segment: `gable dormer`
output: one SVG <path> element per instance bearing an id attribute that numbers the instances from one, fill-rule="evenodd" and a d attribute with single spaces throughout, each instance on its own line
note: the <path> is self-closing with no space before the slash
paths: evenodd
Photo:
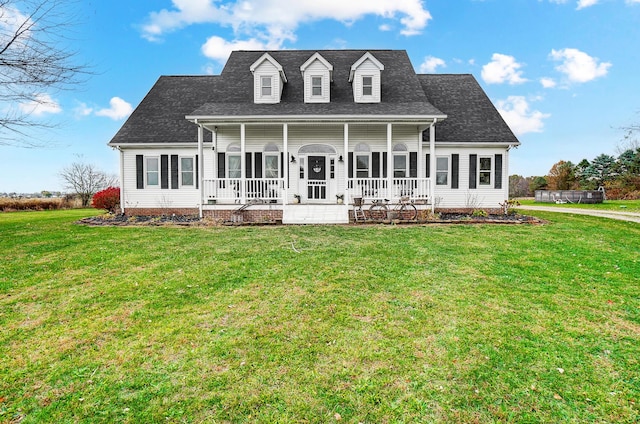
<path id="1" fill-rule="evenodd" d="M 300 68 L 304 83 L 304 99 L 305 103 L 330 103 L 330 85 L 333 80 L 333 66 L 316 51 Z"/>
<path id="2" fill-rule="evenodd" d="M 349 77 L 349 82 L 351 82 L 354 96 L 355 103 L 379 103 L 381 100 L 381 73 L 384 69 L 384 65 L 374 57 L 371 53 L 367 52 L 356 62 L 352 65 Z"/>
<path id="3" fill-rule="evenodd" d="M 281 100 L 281 96 L 284 86 L 287 81 L 283 68 L 269 53 L 265 53 L 256 61 L 251 65 L 250 69 L 254 77 L 254 103 L 279 103 Z"/>

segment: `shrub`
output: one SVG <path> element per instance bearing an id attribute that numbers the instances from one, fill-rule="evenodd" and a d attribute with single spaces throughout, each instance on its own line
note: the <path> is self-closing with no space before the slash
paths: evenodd
<path id="1" fill-rule="evenodd" d="M 105 189 L 96 193 L 93 197 L 91 207 L 98 209 L 104 209 L 111 213 L 115 213 L 118 208 L 120 204 L 120 189 L 117 187 L 109 187 Z"/>
<path id="2" fill-rule="evenodd" d="M 475 209 L 472 214 L 472 217 L 488 217 L 488 213 L 484 210 L 480 209 Z"/>

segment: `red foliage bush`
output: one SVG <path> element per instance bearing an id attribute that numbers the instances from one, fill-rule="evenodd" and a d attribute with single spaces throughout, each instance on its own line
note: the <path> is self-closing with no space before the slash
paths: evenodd
<path id="1" fill-rule="evenodd" d="M 104 209 L 112 213 L 116 212 L 120 204 L 120 189 L 117 187 L 109 187 L 105 189 L 96 193 L 93 197 L 91 207 L 98 209 Z"/>

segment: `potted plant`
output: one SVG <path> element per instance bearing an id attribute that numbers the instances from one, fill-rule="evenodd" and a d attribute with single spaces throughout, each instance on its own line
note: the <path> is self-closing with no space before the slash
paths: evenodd
<path id="1" fill-rule="evenodd" d="M 298 204 L 299 204 L 301 200 L 301 196 L 298 194 L 294 194 L 294 199 L 293 203 Z"/>
<path id="2" fill-rule="evenodd" d="M 344 200 L 344 194 L 336 194 L 337 204 L 343 204 Z"/>

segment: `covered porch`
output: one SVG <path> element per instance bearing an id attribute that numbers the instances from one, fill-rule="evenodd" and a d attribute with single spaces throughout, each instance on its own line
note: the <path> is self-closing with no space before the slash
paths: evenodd
<path id="1" fill-rule="evenodd" d="M 425 124 L 425 120 L 410 122 L 291 122 L 225 122 L 199 118 L 193 120 L 198 126 L 198 149 L 201 159 L 198 164 L 201 215 L 208 210 L 233 210 L 250 204 L 252 209 L 265 208 L 282 210 L 284 222 L 289 210 L 307 210 L 306 214 L 313 214 L 314 206 L 319 215 L 319 222 L 323 222 L 321 208 L 330 205 L 345 205 L 334 210 L 348 217 L 348 207 L 355 197 L 363 198 L 365 203 L 378 199 L 387 199 L 393 202 L 406 196 L 424 208 L 433 208 L 434 180 L 426 175 L 425 169 L 435 169 L 435 142 L 429 141 L 428 148 L 423 146 L 422 131 L 430 129 L 430 140 L 435 139 L 435 117 Z M 211 148 L 205 150 L 203 140 L 206 129 L 212 133 Z M 264 144 L 264 150 L 257 151 Z"/>

